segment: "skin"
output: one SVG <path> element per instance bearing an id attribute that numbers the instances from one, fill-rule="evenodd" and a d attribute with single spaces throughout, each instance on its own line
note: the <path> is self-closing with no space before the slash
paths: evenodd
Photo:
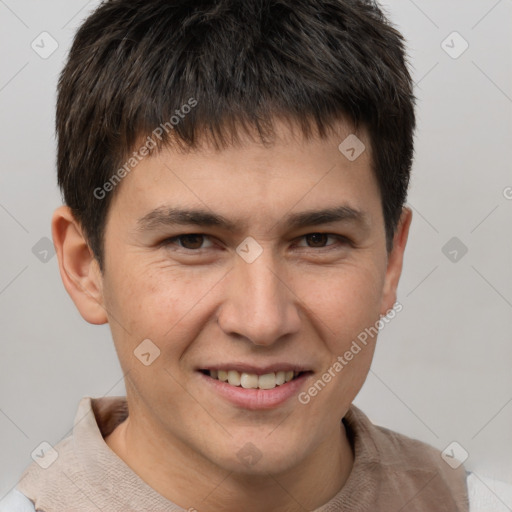
<path id="1" fill-rule="evenodd" d="M 305 365 L 312 371 L 299 391 L 306 391 L 349 347 L 360 332 L 373 325 L 394 305 L 412 213 L 404 207 L 391 254 L 386 252 L 384 223 L 379 190 L 371 169 L 370 144 L 364 132 L 357 134 L 368 148 L 352 163 L 337 148 L 351 130 L 342 122 L 329 137 L 306 140 L 287 125 L 276 121 L 276 142 L 267 147 L 244 136 L 241 143 L 217 152 L 206 141 L 199 150 L 186 153 L 168 149 L 145 159 L 121 182 L 109 210 L 105 235 L 105 267 L 102 275 L 76 221 L 66 206 L 56 209 L 51 223 L 63 283 L 84 319 L 93 324 L 109 323 L 125 378 L 130 415 L 106 440 L 107 445 L 156 491 L 184 508 L 194 507 L 201 512 L 234 511 L 300 511 L 318 508 L 334 496 L 346 482 L 353 464 L 353 453 L 341 420 L 365 381 L 374 351 L 375 337 L 305 406 L 294 396 L 278 407 L 266 410 L 250 410 L 232 405 L 208 386 L 198 368 L 235 362 L 250 362 L 259 366 L 281 361 Z M 233 232 L 218 227 L 170 226 L 156 230 L 137 230 L 137 220 L 161 205 L 205 209 L 222 215 L 238 225 Z M 282 221 L 288 214 L 346 204 L 366 212 L 367 227 L 343 222 L 290 229 Z M 160 356 L 146 367 L 134 355 L 134 350 L 147 337 L 160 349 Z M 264 251 L 253 263 L 247 263 L 235 250 L 248 235 L 255 239 Z M 262 457 L 252 465 L 243 464 L 236 453 L 250 441 Z M 187 239 L 160 245 L 163 240 L 191 233 L 205 233 L 205 238 Z M 327 233 L 347 237 L 348 242 L 333 237 L 307 238 L 310 233 Z"/>

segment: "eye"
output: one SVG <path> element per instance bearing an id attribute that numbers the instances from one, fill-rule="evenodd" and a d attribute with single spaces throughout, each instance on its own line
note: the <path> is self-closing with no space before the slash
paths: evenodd
<path id="1" fill-rule="evenodd" d="M 320 248 L 329 247 L 337 244 L 335 243 L 327 244 L 328 239 L 333 239 L 337 240 L 340 244 L 349 243 L 349 240 L 345 237 L 338 235 L 326 233 L 311 233 L 300 237 L 308 243 L 307 247 L 314 248 Z"/>
<path id="2" fill-rule="evenodd" d="M 185 234 L 174 237 L 165 240 L 160 244 L 163 246 L 176 245 L 187 250 L 195 250 L 207 248 L 214 245 L 210 242 L 210 246 L 201 247 L 204 241 L 208 240 L 208 236 L 198 233 L 193 233 L 189 234 Z"/>
<path id="3" fill-rule="evenodd" d="M 214 247 L 214 245 L 211 241 L 209 236 L 201 233 L 190 233 L 180 235 L 163 240 L 160 245 L 164 247 L 171 246 L 176 246 L 187 251 L 197 251 Z M 334 234 L 317 232 L 304 235 L 298 239 L 302 241 L 296 246 L 314 249 L 333 249 L 337 246 L 350 244 L 350 240 L 343 236 Z M 334 240 L 334 243 L 328 243 L 329 240 Z M 306 241 L 306 246 L 300 243 Z M 204 245 L 206 241 L 207 245 Z"/>

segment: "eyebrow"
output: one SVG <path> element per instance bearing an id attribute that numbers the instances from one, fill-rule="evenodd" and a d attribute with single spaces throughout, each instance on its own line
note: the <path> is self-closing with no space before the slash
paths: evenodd
<path id="1" fill-rule="evenodd" d="M 137 231 L 154 230 L 176 225 L 195 225 L 201 227 L 219 227 L 226 230 L 235 232 L 246 227 L 246 223 L 234 222 L 219 214 L 200 209 L 185 209 L 162 206 L 148 213 L 137 221 Z M 330 223 L 341 222 L 358 225 L 361 229 L 369 229 L 370 225 L 368 215 L 361 210 L 348 206 L 342 205 L 338 207 L 310 210 L 289 215 L 274 225 L 284 225 L 291 229 L 296 229 L 304 227 L 321 225 Z"/>

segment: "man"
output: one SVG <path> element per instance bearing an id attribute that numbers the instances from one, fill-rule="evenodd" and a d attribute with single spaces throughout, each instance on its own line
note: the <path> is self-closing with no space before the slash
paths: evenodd
<path id="1" fill-rule="evenodd" d="M 468 511 L 468 490 L 464 468 L 451 469 L 434 448 L 374 425 L 352 404 L 369 371 L 379 327 L 399 306 L 396 295 L 412 213 L 405 205 L 413 152 L 414 100 L 402 39 L 373 2 L 361 0 L 141 1 L 115 0 L 101 4 L 79 29 L 60 80 L 57 110 L 58 178 L 65 202 L 53 215 L 52 228 L 63 284 L 86 322 L 109 325 L 125 377 L 127 396 L 81 400 L 72 434 L 26 471 L 5 506 L 34 511 L 277 511 Z"/>

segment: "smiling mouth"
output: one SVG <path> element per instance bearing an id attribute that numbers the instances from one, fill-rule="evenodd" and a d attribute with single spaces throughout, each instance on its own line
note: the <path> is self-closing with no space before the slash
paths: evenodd
<path id="1" fill-rule="evenodd" d="M 234 387 L 241 387 L 247 389 L 257 389 L 268 390 L 285 384 L 300 377 L 311 372 L 297 371 L 280 371 L 267 373 L 262 375 L 258 375 L 253 373 L 239 372 L 235 370 L 210 370 L 204 369 L 200 372 L 213 379 L 221 381 Z"/>

